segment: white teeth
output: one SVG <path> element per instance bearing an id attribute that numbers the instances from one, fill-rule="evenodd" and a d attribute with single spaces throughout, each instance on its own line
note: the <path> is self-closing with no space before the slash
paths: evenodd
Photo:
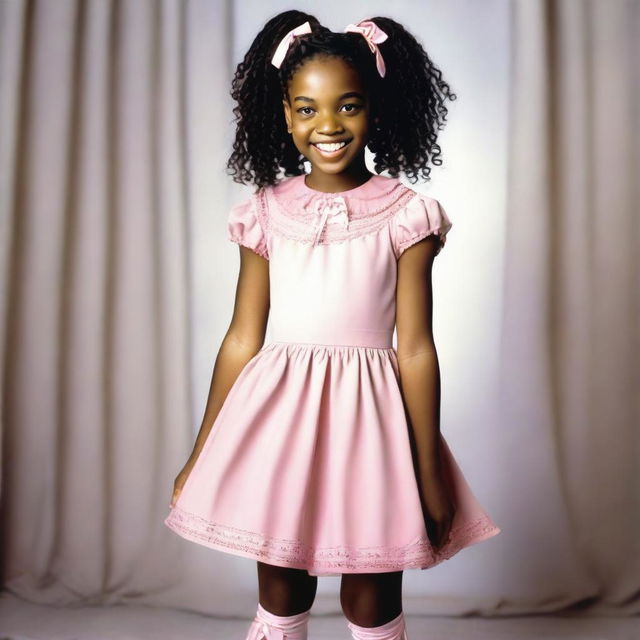
<path id="1" fill-rule="evenodd" d="M 348 144 L 344 141 L 339 143 L 316 143 L 315 146 L 322 150 L 327 151 L 334 151 L 339 149 Z"/>

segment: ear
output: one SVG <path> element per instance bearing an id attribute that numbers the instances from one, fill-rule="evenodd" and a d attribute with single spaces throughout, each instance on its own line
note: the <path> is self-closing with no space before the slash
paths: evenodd
<path id="1" fill-rule="evenodd" d="M 283 98 L 282 103 L 283 105 L 285 118 L 289 132 L 290 132 L 292 128 L 291 109 L 289 104 L 287 100 Z"/>

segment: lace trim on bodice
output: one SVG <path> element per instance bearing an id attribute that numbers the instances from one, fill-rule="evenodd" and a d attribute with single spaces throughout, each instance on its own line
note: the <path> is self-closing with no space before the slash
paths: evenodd
<path id="1" fill-rule="evenodd" d="M 275 186 L 259 190 L 256 194 L 257 216 L 267 235 L 272 234 L 305 243 L 318 244 L 338 243 L 377 232 L 388 223 L 395 213 L 407 205 L 418 194 L 397 180 L 376 176 L 377 191 L 362 197 L 356 195 L 323 193 L 305 190 L 298 181 L 304 176 L 298 176 Z"/>

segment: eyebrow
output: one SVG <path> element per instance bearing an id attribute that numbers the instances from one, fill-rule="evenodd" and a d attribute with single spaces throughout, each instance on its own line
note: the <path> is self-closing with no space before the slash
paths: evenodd
<path id="1" fill-rule="evenodd" d="M 346 98 L 353 97 L 359 98 L 364 100 L 364 96 L 360 93 L 355 91 L 350 91 L 352 92 L 347 92 L 339 96 L 338 100 L 342 100 Z M 294 102 L 298 100 L 308 102 L 315 102 L 315 100 L 311 98 L 304 96 L 297 96 L 294 98 Z"/>

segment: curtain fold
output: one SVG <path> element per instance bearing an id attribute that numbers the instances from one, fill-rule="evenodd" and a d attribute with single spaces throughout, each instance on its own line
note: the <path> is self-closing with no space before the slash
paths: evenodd
<path id="1" fill-rule="evenodd" d="M 8 311 L 5 322 L 3 451 L 3 573 L 6 586 L 17 594 L 45 603 L 112 602 L 137 598 L 175 583 L 181 550 L 159 526 L 170 497 L 169 469 L 179 469 L 190 450 L 192 423 L 189 396 L 188 266 L 182 124 L 185 115 L 180 83 L 184 68 L 184 4 L 172 2 L 66 2 L 3 3 L 3 30 L 16 34 L 11 58 L 16 79 L 13 157 L 15 174 L 5 193 L 11 227 L 7 272 Z"/>
<path id="2" fill-rule="evenodd" d="M 638 597 L 640 521 L 637 472 L 639 431 L 638 356 L 640 341 L 638 269 L 638 151 L 640 147 L 638 109 L 640 89 L 637 71 L 640 5 L 630 0 L 604 3 L 575 0 L 536 2 L 517 0 L 513 6 L 513 66 L 503 322 L 501 403 L 504 429 L 508 434 L 503 446 L 504 466 L 517 480 L 506 496 L 523 527 L 517 531 L 526 541 L 519 566 L 536 574 L 550 610 L 572 603 L 593 613 L 638 613 L 640 606 Z"/>

